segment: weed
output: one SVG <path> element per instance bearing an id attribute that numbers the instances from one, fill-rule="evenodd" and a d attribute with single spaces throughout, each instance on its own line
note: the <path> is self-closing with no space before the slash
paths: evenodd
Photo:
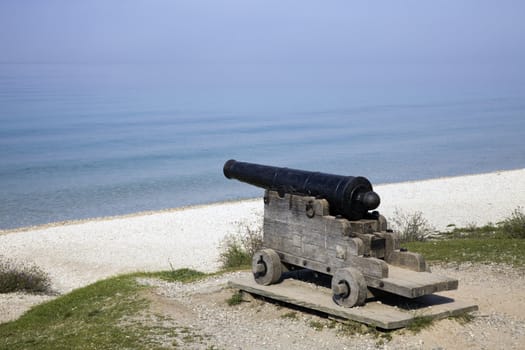
<path id="1" fill-rule="evenodd" d="M 232 306 L 237 305 L 243 302 L 243 295 L 241 291 L 239 291 L 235 293 L 228 299 L 226 301 L 229 306 Z"/>
<path id="2" fill-rule="evenodd" d="M 308 324 L 310 327 L 317 331 L 322 331 L 325 325 L 321 322 L 316 320 L 311 320 Z"/>
<path id="3" fill-rule="evenodd" d="M 239 244 L 236 240 L 230 240 L 228 239 L 227 246 L 224 251 L 220 255 L 220 260 L 221 264 L 224 269 L 229 269 L 241 267 L 247 267 L 251 266 L 252 256 L 245 251 Z"/>
<path id="4" fill-rule="evenodd" d="M 338 334 L 342 336 L 351 336 L 357 334 L 364 334 L 368 333 L 369 330 L 367 325 L 352 321 L 346 321 L 343 323 L 339 323 L 336 329 Z"/>
<path id="5" fill-rule="evenodd" d="M 19 291 L 33 293 L 46 293 L 50 292 L 50 281 L 49 276 L 36 265 L 18 264 L 9 259 L 4 258 L 0 255 L 0 293 L 7 293 Z"/>
<path id="6" fill-rule="evenodd" d="M 298 318 L 297 313 L 292 311 L 293 312 L 289 312 L 284 314 L 280 316 L 281 318 L 286 319 L 297 320 Z"/>
<path id="7" fill-rule="evenodd" d="M 425 316 L 416 316 L 418 317 L 414 317 L 414 319 L 410 321 L 406 328 L 414 333 L 418 333 L 419 332 L 423 329 L 430 327 L 433 323 L 433 319 L 431 317 Z"/>
<path id="8" fill-rule="evenodd" d="M 263 243 L 263 239 L 262 228 L 261 226 L 255 228 L 248 225 L 244 225 L 244 230 L 240 237 L 241 245 L 244 249 L 250 256 L 250 257 L 254 255 L 257 251 L 261 249 Z"/>
<path id="9" fill-rule="evenodd" d="M 391 219 L 392 225 L 394 229 L 398 233 L 400 242 L 424 241 L 436 231 L 432 228 L 428 222 L 419 211 L 412 214 L 406 214 L 397 209 L 394 211 L 394 218 Z"/>
<path id="10" fill-rule="evenodd" d="M 499 227 L 502 231 L 501 234 L 509 238 L 516 238 L 525 239 L 525 214 L 519 206 L 518 208 L 513 211 L 512 214 L 501 223 L 500 223 Z"/>
<path id="11" fill-rule="evenodd" d="M 449 319 L 454 320 L 459 323 L 459 324 L 464 325 L 474 320 L 475 317 L 472 314 L 468 313 L 462 313 L 462 314 L 454 316 L 450 316 Z"/>
<path id="12" fill-rule="evenodd" d="M 262 245 L 262 227 L 254 228 L 245 224 L 239 226 L 237 234 L 229 234 L 224 237 L 219 246 L 220 253 L 219 260 L 223 268 L 228 269 L 251 266 L 252 257 L 256 251 L 260 249 Z"/>
<path id="13" fill-rule="evenodd" d="M 376 327 L 372 325 L 368 325 L 353 321 L 349 320 L 345 320 L 344 322 L 340 322 L 332 321 L 328 328 L 335 328 L 338 335 L 344 337 L 351 337 L 358 334 L 361 335 L 369 335 L 377 340 L 376 345 L 380 346 L 384 345 L 385 341 L 388 342 L 392 340 L 392 336 L 390 332 L 385 332 L 379 331 Z"/>

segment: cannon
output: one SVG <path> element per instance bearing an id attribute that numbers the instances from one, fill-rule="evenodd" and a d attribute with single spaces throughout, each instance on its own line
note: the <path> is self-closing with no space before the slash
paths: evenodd
<path id="1" fill-rule="evenodd" d="M 388 293 L 408 298 L 415 298 L 441 291 L 457 289 L 459 280 L 429 273 L 424 257 L 399 247 L 397 236 L 389 229 L 386 218 L 375 210 L 380 205 L 380 196 L 375 193 L 369 180 L 361 176 L 344 176 L 228 160 L 223 167 L 225 178 L 238 180 L 264 189 L 263 247 L 252 257 L 252 270 L 255 281 L 262 285 L 278 284 L 284 274 L 294 270 L 312 270 L 317 276 L 329 276 L 333 301 L 344 308 L 365 305 L 367 298 Z"/>
<path id="2" fill-rule="evenodd" d="M 363 177 L 344 176 L 277 167 L 254 164 L 230 160 L 225 163 L 223 170 L 225 176 L 229 179 L 233 178 L 246 183 L 269 190 L 275 191 L 282 197 L 286 194 L 292 194 L 325 198 L 329 202 L 332 216 L 341 215 L 349 220 L 358 220 L 364 218 L 369 211 L 378 207 L 380 203 L 380 198 L 372 189 L 371 183 Z"/>

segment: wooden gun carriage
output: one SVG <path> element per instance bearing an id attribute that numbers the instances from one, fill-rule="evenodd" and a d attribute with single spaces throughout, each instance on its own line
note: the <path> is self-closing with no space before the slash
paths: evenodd
<path id="1" fill-rule="evenodd" d="M 386 219 L 375 210 L 380 205 L 380 198 L 373 190 L 369 181 L 363 177 L 344 176 L 267 166 L 229 160 L 224 165 L 224 173 L 227 178 L 233 178 L 265 189 L 264 202 L 263 248 L 253 255 L 252 269 L 255 281 L 262 285 L 271 285 L 279 282 L 283 273 L 294 269 L 308 269 L 331 277 L 333 300 L 341 306 L 350 307 L 363 305 L 369 296 L 382 292 L 413 298 L 446 290 L 458 289 L 458 280 L 429 273 L 424 258 L 419 254 L 399 249 L 396 235 L 388 229 Z"/>

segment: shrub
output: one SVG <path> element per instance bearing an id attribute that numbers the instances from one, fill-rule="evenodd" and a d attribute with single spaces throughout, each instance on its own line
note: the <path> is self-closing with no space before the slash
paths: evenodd
<path id="1" fill-rule="evenodd" d="M 525 239 L 525 213 L 523 213 L 521 207 L 519 207 L 513 211 L 511 215 L 502 222 L 498 224 L 501 231 L 501 234 L 509 238 L 518 238 Z"/>
<path id="2" fill-rule="evenodd" d="M 433 235 L 435 231 L 433 227 L 429 225 L 428 221 L 424 218 L 422 213 L 420 211 L 410 214 L 404 213 L 396 209 L 394 213 L 394 218 L 391 220 L 393 228 L 398 233 L 400 242 L 405 242 L 422 241 L 426 240 L 429 236 Z"/>
<path id="3" fill-rule="evenodd" d="M 221 242 L 219 249 L 220 253 L 219 260 L 223 268 L 228 269 L 251 265 L 252 257 L 256 251 L 260 249 L 262 245 L 262 227 L 253 228 L 245 224 L 239 226 L 239 231 L 235 234 L 227 234 Z"/>
<path id="4" fill-rule="evenodd" d="M 50 280 L 48 275 L 38 267 L 34 265 L 15 264 L 12 260 L 7 259 L 0 256 L 0 293 L 7 293 L 20 291 L 34 293 L 43 293 L 50 292 Z"/>
<path id="5" fill-rule="evenodd" d="M 254 228 L 244 224 L 244 230 L 240 237 L 241 246 L 249 255 L 251 257 L 259 250 L 261 249 L 263 242 L 263 238 L 262 227 L 260 226 Z"/>

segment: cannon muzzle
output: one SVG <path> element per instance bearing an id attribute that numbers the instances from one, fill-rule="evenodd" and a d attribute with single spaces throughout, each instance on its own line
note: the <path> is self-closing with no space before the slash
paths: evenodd
<path id="1" fill-rule="evenodd" d="M 276 167 L 236 161 L 232 159 L 226 162 L 223 169 L 224 175 L 229 179 L 235 179 L 264 189 L 276 191 L 283 197 L 285 193 L 292 194 L 313 196 L 326 199 L 329 203 L 331 216 L 341 215 L 350 220 L 358 220 L 363 218 L 369 210 L 377 208 L 380 203 L 380 197 L 373 191 L 371 183 L 363 177 L 344 176 L 286 168 Z"/>

